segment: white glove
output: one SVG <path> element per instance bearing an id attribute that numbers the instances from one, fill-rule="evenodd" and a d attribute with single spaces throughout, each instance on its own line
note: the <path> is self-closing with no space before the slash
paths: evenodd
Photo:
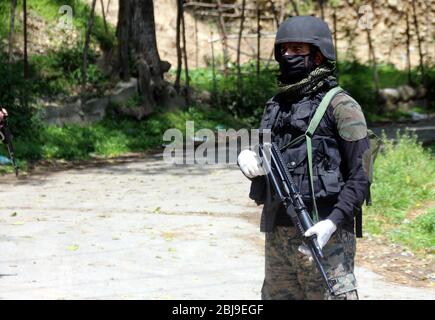
<path id="1" fill-rule="evenodd" d="M 330 219 L 326 219 L 317 223 L 312 227 L 305 232 L 304 236 L 309 237 L 315 234 L 317 235 L 317 240 L 320 248 L 323 248 L 326 244 L 334 232 L 336 231 L 337 227 Z M 311 257 L 311 252 L 305 245 L 301 245 L 298 249 L 300 252 Z"/>
<path id="2" fill-rule="evenodd" d="M 245 175 L 249 178 L 253 178 L 257 176 L 264 175 L 265 173 L 260 163 L 260 160 L 256 153 L 250 150 L 244 150 L 239 154 L 238 159 L 238 163 L 240 168 Z"/>

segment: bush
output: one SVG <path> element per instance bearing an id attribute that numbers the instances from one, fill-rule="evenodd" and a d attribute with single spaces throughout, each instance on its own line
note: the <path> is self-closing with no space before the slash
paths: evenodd
<path id="1" fill-rule="evenodd" d="M 367 231 L 373 234 L 385 234 L 391 239 L 405 239 L 402 232 L 408 232 L 408 229 L 398 229 L 405 219 L 407 214 L 414 206 L 422 204 L 435 198 L 435 163 L 429 150 L 424 149 L 421 144 L 417 142 L 415 136 L 409 134 L 405 134 L 397 137 L 396 143 L 384 137 L 385 144 L 381 153 L 375 163 L 374 168 L 374 181 L 371 189 L 372 193 L 373 205 L 364 209 L 364 224 Z M 425 224 L 426 219 L 433 219 L 433 213 L 430 218 L 423 218 L 414 222 L 413 226 L 420 227 Z"/>
<path id="2" fill-rule="evenodd" d="M 242 83 L 238 84 L 237 71 L 235 66 L 230 67 L 227 77 L 221 72 L 215 72 L 215 80 L 213 80 L 213 72 L 211 68 L 202 68 L 190 70 L 189 74 L 192 86 L 198 90 L 206 90 L 212 93 L 212 97 L 213 107 L 228 113 L 239 119 L 243 119 L 252 126 L 258 125 L 264 110 L 265 103 L 276 93 L 277 85 L 276 77 L 277 73 L 277 69 L 266 69 L 264 64 L 258 78 L 256 74 L 256 66 L 255 61 L 242 66 Z M 182 73 L 182 79 L 184 79 L 184 73 Z"/>

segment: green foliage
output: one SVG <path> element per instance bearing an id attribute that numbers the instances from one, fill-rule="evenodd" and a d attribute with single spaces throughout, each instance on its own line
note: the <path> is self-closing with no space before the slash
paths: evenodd
<path id="1" fill-rule="evenodd" d="M 394 143 L 384 137 L 384 146 L 382 151 L 375 163 L 374 170 L 374 182 L 371 189 L 372 193 L 373 205 L 365 208 L 365 214 L 364 222 L 366 230 L 370 233 L 375 234 L 385 234 L 391 239 L 401 240 L 405 238 L 401 231 L 405 233 L 415 229 L 427 220 L 416 220 L 410 225 L 411 229 L 404 227 L 406 229 L 397 229 L 403 222 L 407 214 L 416 204 L 420 204 L 435 198 L 435 162 L 432 157 L 430 151 L 423 148 L 420 144 L 416 142 L 416 137 L 409 134 L 405 134 L 397 137 L 397 143 Z"/>
<path id="2" fill-rule="evenodd" d="M 431 207 L 433 208 L 428 209 L 425 213 L 411 221 L 401 225 L 396 229 L 392 230 L 390 234 L 392 240 L 402 243 L 406 245 L 414 250 L 418 250 L 427 251 L 433 255 L 435 252 L 435 207 Z"/>
<path id="3" fill-rule="evenodd" d="M 10 116 L 9 119 L 9 124 L 13 133 L 18 136 L 23 135 L 31 135 L 37 127 L 37 123 L 32 116 L 35 110 L 30 106 L 35 96 L 32 94 L 37 84 L 23 79 L 23 64 L 20 62 L 12 64 L 7 63 L 7 57 L 5 53 L 0 52 L 0 80 L 0 106 L 7 107 Z"/>
<path id="4" fill-rule="evenodd" d="M 85 33 L 87 26 L 87 21 L 90 14 L 90 8 L 84 1 L 78 0 L 27 0 L 28 11 L 33 12 L 42 17 L 46 21 L 55 25 L 61 17 L 59 10 L 61 6 L 68 5 L 72 7 L 73 11 L 73 24 L 80 32 L 84 38 Z M 108 33 L 105 29 L 103 20 L 101 16 L 95 14 L 95 18 L 92 33 L 92 39 L 95 39 L 102 49 L 107 51 L 114 46 L 116 40 L 115 33 L 115 29 L 112 25 L 108 24 Z M 3 39 L 7 38 L 9 32 L 10 14 L 10 0 L 0 0 L 0 37 Z M 22 0 L 19 0 L 17 5 L 16 16 L 21 15 L 22 11 Z M 15 19 L 15 26 L 16 32 L 20 32 L 22 27 L 19 23 L 18 19 Z M 29 34 L 29 41 L 33 35 Z"/>
<path id="5" fill-rule="evenodd" d="M 257 126 L 263 112 L 265 103 L 275 94 L 277 86 L 276 77 L 277 69 L 267 69 L 262 65 L 260 74 L 257 77 L 255 61 L 242 66 L 242 82 L 238 83 L 237 70 L 235 66 L 230 67 L 227 77 L 221 72 L 216 72 L 214 77 L 212 68 L 200 68 L 189 71 L 191 85 L 199 90 L 206 90 L 212 93 L 212 97 L 213 107 L 229 113 L 235 117 L 242 119 L 254 126 Z M 182 73 L 182 79 L 184 79 L 184 73 Z"/>
<path id="6" fill-rule="evenodd" d="M 116 156 L 129 151 L 143 151 L 150 148 L 159 146 L 163 143 L 162 138 L 163 134 L 167 129 L 174 128 L 178 129 L 185 134 L 186 121 L 194 121 L 195 129 L 208 128 L 214 130 L 218 125 L 238 129 L 246 126 L 246 123 L 236 120 L 224 112 L 206 110 L 196 107 L 191 107 L 184 111 L 180 111 L 155 114 L 143 121 L 137 121 L 129 119 L 115 118 L 108 117 L 101 122 L 86 126 L 68 125 L 63 127 L 53 126 L 40 126 L 38 135 L 21 136 L 14 140 L 16 155 L 19 160 L 33 160 L 54 158 L 71 160 L 89 158 L 91 154 L 103 156 Z M 8 156 L 3 146 L 3 155 Z"/>
<path id="7" fill-rule="evenodd" d="M 191 85 L 199 90 L 206 90 L 212 92 L 213 106 L 229 112 L 236 117 L 245 119 L 249 123 L 254 126 L 258 125 L 266 102 L 277 92 L 277 83 L 276 78 L 278 71 L 274 62 L 271 68 L 266 68 L 266 64 L 261 64 L 261 71 L 258 78 L 256 74 L 256 65 L 253 61 L 242 66 L 242 83 L 238 84 L 237 70 L 234 65 L 230 68 L 227 77 L 220 71 L 216 71 L 214 78 L 212 68 L 200 68 L 189 71 Z M 409 114 L 398 111 L 387 113 L 381 116 L 379 114 L 379 107 L 376 101 L 375 88 L 373 80 L 373 67 L 355 62 L 343 61 L 338 64 L 340 85 L 347 91 L 360 103 L 366 116 L 369 121 L 375 121 L 381 119 L 397 119 L 410 116 Z M 391 65 L 378 65 L 378 72 L 381 88 L 399 86 L 408 83 L 408 73 L 397 69 Z M 429 88 L 429 99 L 433 94 L 435 102 L 435 73 L 434 69 L 427 68 Z M 421 84 L 423 80 L 415 68 L 411 73 L 411 77 L 416 84 Z M 184 72 L 181 77 L 184 79 Z"/>

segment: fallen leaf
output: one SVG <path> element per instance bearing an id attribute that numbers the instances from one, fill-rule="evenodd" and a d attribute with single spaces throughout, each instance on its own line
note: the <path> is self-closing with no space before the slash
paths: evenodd
<path id="1" fill-rule="evenodd" d="M 159 213 L 161 209 L 161 207 L 157 207 L 152 211 L 155 213 Z"/>
<path id="2" fill-rule="evenodd" d="M 79 246 L 77 245 L 70 245 L 72 246 L 68 246 L 67 249 L 70 251 L 75 251 L 79 249 Z"/>

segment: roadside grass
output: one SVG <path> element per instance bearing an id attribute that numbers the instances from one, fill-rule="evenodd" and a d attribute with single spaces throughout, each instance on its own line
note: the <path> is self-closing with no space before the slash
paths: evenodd
<path id="1" fill-rule="evenodd" d="M 407 221 L 395 230 L 391 230 L 390 236 L 393 241 L 397 241 L 409 247 L 414 251 L 435 255 L 435 207 L 429 207 L 425 213 L 410 221 Z"/>
<path id="2" fill-rule="evenodd" d="M 371 189 L 372 193 L 373 205 L 364 208 L 364 229 L 371 234 L 383 236 L 393 242 L 398 242 L 419 253 L 429 253 L 433 254 L 435 237 L 434 229 L 435 217 L 433 208 L 429 208 L 426 212 L 409 221 L 406 216 L 410 210 L 421 207 L 426 202 L 435 199 L 435 163 L 430 150 L 423 148 L 421 144 L 416 141 L 416 137 L 410 134 L 405 134 L 396 138 L 396 144 L 391 140 L 383 139 L 384 143 L 383 150 L 376 160 L 374 168 L 374 181 Z"/>
<path id="3" fill-rule="evenodd" d="M 86 126 L 68 125 L 63 127 L 55 126 L 41 126 L 39 134 L 32 136 L 19 136 L 14 141 L 15 153 L 21 169 L 26 171 L 29 161 L 36 161 L 42 159 L 58 159 L 71 160 L 88 159 L 94 156 L 105 157 L 114 157 L 129 152 L 140 152 L 152 148 L 158 147 L 165 143 L 162 139 L 164 133 L 167 129 L 174 128 L 179 129 L 185 137 L 186 127 L 186 121 L 194 121 L 194 131 L 204 128 L 214 130 L 218 128 L 232 128 L 237 130 L 241 128 L 247 127 L 246 123 L 233 117 L 225 112 L 207 109 L 197 106 L 174 112 L 164 112 L 156 114 L 143 121 L 138 121 L 130 119 L 120 119 L 108 116 L 103 121 Z M 8 166 L 0 166 L 0 173 L 12 172 L 12 168 Z M 0 154 L 8 157 L 6 149 L 2 145 Z"/>

